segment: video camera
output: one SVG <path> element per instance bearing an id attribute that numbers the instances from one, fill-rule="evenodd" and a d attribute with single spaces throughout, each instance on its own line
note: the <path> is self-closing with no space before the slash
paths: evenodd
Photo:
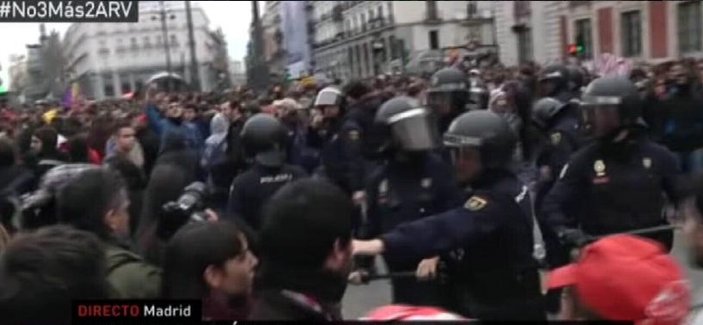
<path id="1" fill-rule="evenodd" d="M 205 212 L 206 207 L 205 202 L 209 195 L 209 191 L 206 184 L 199 182 L 193 182 L 185 188 L 179 198 L 175 201 L 168 202 L 162 206 L 163 215 L 159 221 L 159 225 L 157 231 L 159 237 L 165 239 L 169 238 L 179 229 L 184 225 L 191 222 L 202 222 L 207 221 L 207 216 Z"/>

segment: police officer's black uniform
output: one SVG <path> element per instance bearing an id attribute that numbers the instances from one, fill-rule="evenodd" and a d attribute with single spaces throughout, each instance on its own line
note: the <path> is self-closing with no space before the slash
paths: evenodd
<path id="1" fill-rule="evenodd" d="M 582 130 L 580 121 L 573 112 L 568 112 L 574 107 L 550 97 L 545 97 L 536 102 L 532 111 L 532 121 L 541 133 L 543 140 L 539 148 L 536 158 L 536 167 L 541 170 L 538 180 L 536 203 L 535 207 L 539 209 L 541 200 L 554 183 L 560 171 L 568 161 L 571 155 L 583 145 L 585 141 L 582 135 Z"/>
<path id="2" fill-rule="evenodd" d="M 361 126 L 355 119 L 345 119 L 344 95 L 339 91 L 332 88 L 325 88 L 317 96 L 313 106 L 318 109 L 327 109 L 324 107 L 335 107 L 340 110 L 337 117 L 325 117 L 323 125 L 318 128 L 309 127 L 307 138 L 307 145 L 320 151 L 321 166 L 315 173 L 330 180 L 350 195 L 355 192 L 363 189 L 365 173 L 365 164 L 362 153 L 363 147 L 362 137 L 363 131 Z"/>
<path id="3" fill-rule="evenodd" d="M 674 190 L 678 169 L 675 157 L 666 148 L 654 143 L 645 136 L 640 123 L 642 101 L 633 83 L 624 78 L 599 78 L 592 82 L 585 91 L 582 99 L 584 116 L 587 126 L 596 134 L 596 140 L 575 153 L 568 163 L 562 170 L 558 181 L 544 200 L 543 211 L 549 223 L 567 240 L 582 240 L 580 231 L 596 236 L 668 224 L 663 214 L 667 198 L 674 199 Z M 671 249 L 673 234 L 670 230 L 649 235 Z"/>
<path id="4" fill-rule="evenodd" d="M 453 154 L 469 149 L 478 149 L 483 170 L 478 178 L 465 185 L 468 189 L 463 204 L 443 213 L 401 225 L 381 237 L 386 254 L 412 259 L 432 256 L 451 251 L 456 261 L 456 271 L 450 274 L 457 305 L 454 310 L 466 316 L 483 320 L 541 320 L 545 318 L 536 261 L 533 258 L 533 232 L 530 201 L 527 189 L 508 168 L 516 142 L 515 136 L 505 121 L 495 113 L 482 110 L 463 114 L 452 123 L 444 138 L 445 145 L 452 148 Z"/>
<path id="5" fill-rule="evenodd" d="M 306 176 L 305 172 L 299 167 L 285 164 L 285 145 L 287 138 L 286 128 L 275 118 L 271 115 L 260 113 L 250 118 L 243 127 L 241 137 L 245 152 L 253 161 L 252 166 L 245 172 L 236 177 L 231 186 L 228 204 L 227 215 L 233 217 L 237 217 L 244 221 L 254 231 L 258 230 L 262 220 L 261 212 L 266 201 L 280 188 L 287 183 Z"/>
<path id="6" fill-rule="evenodd" d="M 561 243 L 556 232 L 548 225 L 544 216 L 540 213 L 543 199 L 554 185 L 559 173 L 575 151 L 584 144 L 580 122 L 570 110 L 575 109 L 573 105 L 561 102 L 551 97 L 545 97 L 536 102 L 532 111 L 532 121 L 541 135 L 542 140 L 537 147 L 535 162 L 538 173 L 535 191 L 536 192 L 534 204 L 537 218 L 545 245 L 546 251 L 546 262 L 548 267 L 553 268 L 561 266 L 570 262 L 569 249 Z M 561 302 L 561 290 L 551 291 L 547 296 L 548 311 L 557 312 Z"/>
<path id="7" fill-rule="evenodd" d="M 421 219 L 450 209 L 461 203 L 460 191 L 456 185 L 450 165 L 444 162 L 441 157 L 431 150 L 438 146 L 439 138 L 431 112 L 424 108 L 414 99 L 407 97 L 397 97 L 385 103 L 379 110 L 376 117 L 376 122 L 385 127 L 387 138 L 386 147 L 382 150 L 387 158 L 371 175 L 367 188 L 369 238 L 373 238 L 391 230 L 400 224 Z M 393 303 L 399 304 L 443 306 L 445 303 L 441 297 L 442 292 L 448 289 L 440 287 L 439 282 L 419 282 L 414 279 L 402 278 L 392 279 Z M 390 272 L 415 271 L 422 258 L 406 260 L 392 255 L 386 255 L 385 260 Z"/>

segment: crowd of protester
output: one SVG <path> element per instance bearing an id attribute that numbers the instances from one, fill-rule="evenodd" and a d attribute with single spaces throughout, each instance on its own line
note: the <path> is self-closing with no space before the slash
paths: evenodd
<path id="1" fill-rule="evenodd" d="M 170 93 L 149 87 L 131 98 L 83 103 L 80 107 L 64 108 L 46 104 L 17 108 L 4 106 L 0 112 L 0 252 L 0 324 L 68 324 L 72 299 L 202 299 L 204 320 L 342 319 L 341 302 L 353 267 L 352 236 L 356 234 L 358 208 L 365 209 L 373 164 L 383 160 L 365 149 L 378 147 L 373 136 L 376 110 L 395 96 L 406 96 L 424 104 L 433 81 L 429 76 L 380 75 L 368 80 L 309 85 L 276 85 L 259 94 L 243 86 L 225 93 Z M 646 309 L 657 294 L 672 283 L 668 304 L 657 305 L 679 313 L 670 324 L 682 324 L 691 304 L 682 268 L 656 244 L 630 236 L 612 236 L 586 247 L 577 263 L 552 273 L 548 285 L 552 288 L 569 287 L 561 309 L 564 319 L 645 319 L 659 312 Z M 643 116 L 652 138 L 678 155 L 682 170 L 692 173 L 703 170 L 703 61 L 684 60 L 652 66 L 636 67 L 627 77 L 638 86 L 645 104 Z M 538 136 L 531 119 L 532 103 L 538 99 L 540 66 L 531 64 L 518 67 L 484 67 L 464 71 L 473 84 L 484 91 L 484 108 L 504 117 L 519 139 L 513 160 L 530 176 Z M 270 188 L 267 184 L 251 185 L 257 165 L 272 157 L 253 154 L 242 141 L 247 132 L 261 131 L 279 122 L 285 128 L 284 168 L 290 168 L 291 179 Z M 206 220 L 164 230 L 163 220 L 172 217 L 163 205 L 178 200 L 185 188 L 197 181 L 208 186 Z M 687 236 L 697 265 L 703 267 L 703 194 L 696 187 L 682 204 Z M 345 103 L 315 104 L 324 91 L 337 91 Z M 280 292 L 300 305 L 293 308 L 279 301 Z M 339 148 L 324 145 L 337 137 L 347 139 Z M 598 76 L 584 70 L 582 86 Z M 389 311 L 376 311 L 370 319 L 385 319 Z M 409 308 L 389 312 L 400 320 Z M 343 163 L 348 167 L 343 173 L 331 167 Z M 320 174 L 335 180 L 335 186 L 319 178 Z M 412 310 L 426 317 L 434 311 Z M 364 133 L 358 148 L 352 145 Z M 463 317 L 445 313 L 449 319 Z M 341 150 L 333 155 L 325 150 Z M 335 156 L 341 163 L 328 161 Z"/>

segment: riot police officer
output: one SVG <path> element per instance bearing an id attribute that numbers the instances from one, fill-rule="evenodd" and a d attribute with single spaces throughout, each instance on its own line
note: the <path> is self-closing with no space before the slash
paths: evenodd
<path id="1" fill-rule="evenodd" d="M 571 93 L 571 99 L 580 99 L 581 95 L 582 88 L 584 87 L 586 82 L 586 78 L 584 70 L 578 66 L 574 65 L 569 65 L 566 67 L 568 74 L 567 80 L 568 84 L 568 89 Z"/>
<path id="2" fill-rule="evenodd" d="M 539 79 L 539 86 L 542 97 L 552 97 L 564 103 L 568 103 L 574 96 L 570 88 L 569 80 L 570 74 L 568 68 L 561 64 L 556 64 L 545 67 L 541 72 Z"/>
<path id="3" fill-rule="evenodd" d="M 488 87 L 481 78 L 480 71 L 477 69 L 471 69 L 469 76 L 469 102 L 467 106 L 468 110 L 485 109 L 488 107 L 490 97 L 490 92 Z"/>
<path id="4" fill-rule="evenodd" d="M 362 191 L 365 172 L 364 162 L 362 156 L 362 130 L 356 122 L 345 119 L 345 98 L 341 91 L 333 87 L 329 87 L 320 91 L 316 97 L 314 103 L 312 120 L 307 137 L 308 146 L 316 148 L 320 151 L 320 167 L 316 174 L 330 180 L 352 197 L 353 193 Z"/>
<path id="5" fill-rule="evenodd" d="M 576 152 L 562 170 L 556 183 L 543 202 L 543 211 L 549 223 L 565 241 L 583 241 L 583 233 L 596 236 L 664 225 L 668 222 L 663 214 L 667 198 L 675 199 L 674 190 L 678 169 L 674 155 L 665 148 L 649 140 L 644 133 L 641 119 L 642 101 L 634 84 L 626 78 L 604 77 L 592 81 L 585 91 L 582 100 L 582 109 L 585 126 L 596 138 L 590 144 Z M 649 235 L 670 249 L 673 236 L 672 231 L 663 231 Z"/>
<path id="6" fill-rule="evenodd" d="M 299 167 L 285 164 L 286 158 L 287 129 L 274 117 L 264 113 L 260 113 L 251 117 L 244 125 L 241 132 L 241 140 L 245 154 L 251 163 L 251 167 L 246 171 L 235 178 L 231 186 L 228 204 L 228 215 L 236 217 L 245 222 L 252 230 L 257 231 L 261 224 L 262 209 L 266 201 L 282 186 L 292 181 L 306 176 L 305 172 Z"/>
<path id="7" fill-rule="evenodd" d="M 451 168 L 433 150 L 439 145 L 439 137 L 431 112 L 421 106 L 419 102 L 413 98 L 401 96 L 392 99 L 383 104 L 376 115 L 376 122 L 385 129 L 386 141 L 381 150 L 386 158 L 383 164 L 372 172 L 366 189 L 368 204 L 368 238 L 372 238 L 392 230 L 400 224 L 417 220 L 446 211 L 460 204 L 460 192 L 455 184 Z M 392 278 L 393 302 L 414 305 L 431 305 L 440 306 L 445 304 L 441 296 L 446 289 L 440 287 L 438 282 L 418 281 L 406 278 Z M 394 272 L 415 271 L 422 258 L 404 260 L 398 256 L 386 255 L 385 258 L 389 271 Z M 436 257 L 432 262 L 437 263 Z"/>
<path id="8" fill-rule="evenodd" d="M 532 112 L 532 121 L 541 138 L 536 150 L 535 165 L 538 171 L 534 204 L 537 218 L 546 248 L 546 262 L 548 267 L 553 268 L 567 264 L 570 260 L 569 250 L 563 246 L 557 235 L 548 224 L 541 213 L 542 201 L 554 184 L 560 171 L 567 162 L 572 154 L 582 146 L 584 141 L 581 135 L 580 122 L 575 113 L 568 111 L 577 109 L 573 106 L 550 97 L 545 97 L 535 103 Z M 561 300 L 561 290 L 549 292 L 547 298 L 548 311 L 557 313 Z"/>
<path id="9" fill-rule="evenodd" d="M 454 120 L 444 137 L 444 142 L 451 150 L 457 179 L 467 190 L 463 203 L 456 207 L 443 213 L 400 225 L 376 239 L 368 241 L 353 241 L 354 253 L 358 255 L 383 253 L 408 259 L 425 258 L 450 251 L 462 271 L 451 274 L 454 294 L 457 304 L 454 309 L 466 316 L 483 320 L 545 320 L 536 261 L 533 257 L 533 234 L 530 199 L 527 189 L 509 168 L 516 139 L 506 122 L 497 114 L 484 110 L 467 112 Z"/>
<path id="10" fill-rule="evenodd" d="M 445 132 L 448 128 L 452 120 L 464 112 L 469 100 L 469 86 L 465 74 L 459 69 L 448 67 L 435 72 L 431 79 L 430 87 L 427 92 L 427 105 L 432 108 L 438 120 L 438 124 L 439 132 Z"/>
<path id="11" fill-rule="evenodd" d="M 582 146 L 585 140 L 583 139 L 580 121 L 577 113 L 573 112 L 574 106 L 550 97 L 546 97 L 537 101 L 534 105 L 532 112 L 532 122 L 542 134 L 544 140 L 537 155 L 536 164 L 540 171 L 539 182 L 543 185 L 539 187 L 549 189 L 556 179 L 557 174 L 567 162 L 573 152 Z M 536 201 L 540 201 L 539 196 Z"/>

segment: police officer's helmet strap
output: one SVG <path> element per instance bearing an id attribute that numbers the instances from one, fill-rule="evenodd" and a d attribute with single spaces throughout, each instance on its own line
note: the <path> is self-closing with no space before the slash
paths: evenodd
<path id="1" fill-rule="evenodd" d="M 439 85 L 434 86 L 429 90 L 432 92 L 441 92 L 458 91 L 467 90 L 468 88 L 466 83 L 456 82 L 458 83 L 447 83 Z"/>
<path id="2" fill-rule="evenodd" d="M 562 78 L 564 77 L 561 72 L 557 71 L 552 71 L 554 72 L 548 73 L 542 76 L 541 80 L 547 80 L 551 79 Z"/>
<path id="3" fill-rule="evenodd" d="M 483 141 L 481 138 L 464 136 L 451 134 L 444 134 L 444 144 L 449 147 L 455 147 L 472 146 L 477 147 L 482 145 Z"/>
<path id="4" fill-rule="evenodd" d="M 388 119 L 388 124 L 393 124 L 406 119 L 424 115 L 428 114 L 427 110 L 424 108 L 416 108 L 410 110 L 399 113 L 392 116 Z"/>
<path id="5" fill-rule="evenodd" d="M 622 98 L 615 96 L 594 96 L 584 95 L 580 105 L 589 106 L 612 105 L 620 105 L 622 102 Z"/>

